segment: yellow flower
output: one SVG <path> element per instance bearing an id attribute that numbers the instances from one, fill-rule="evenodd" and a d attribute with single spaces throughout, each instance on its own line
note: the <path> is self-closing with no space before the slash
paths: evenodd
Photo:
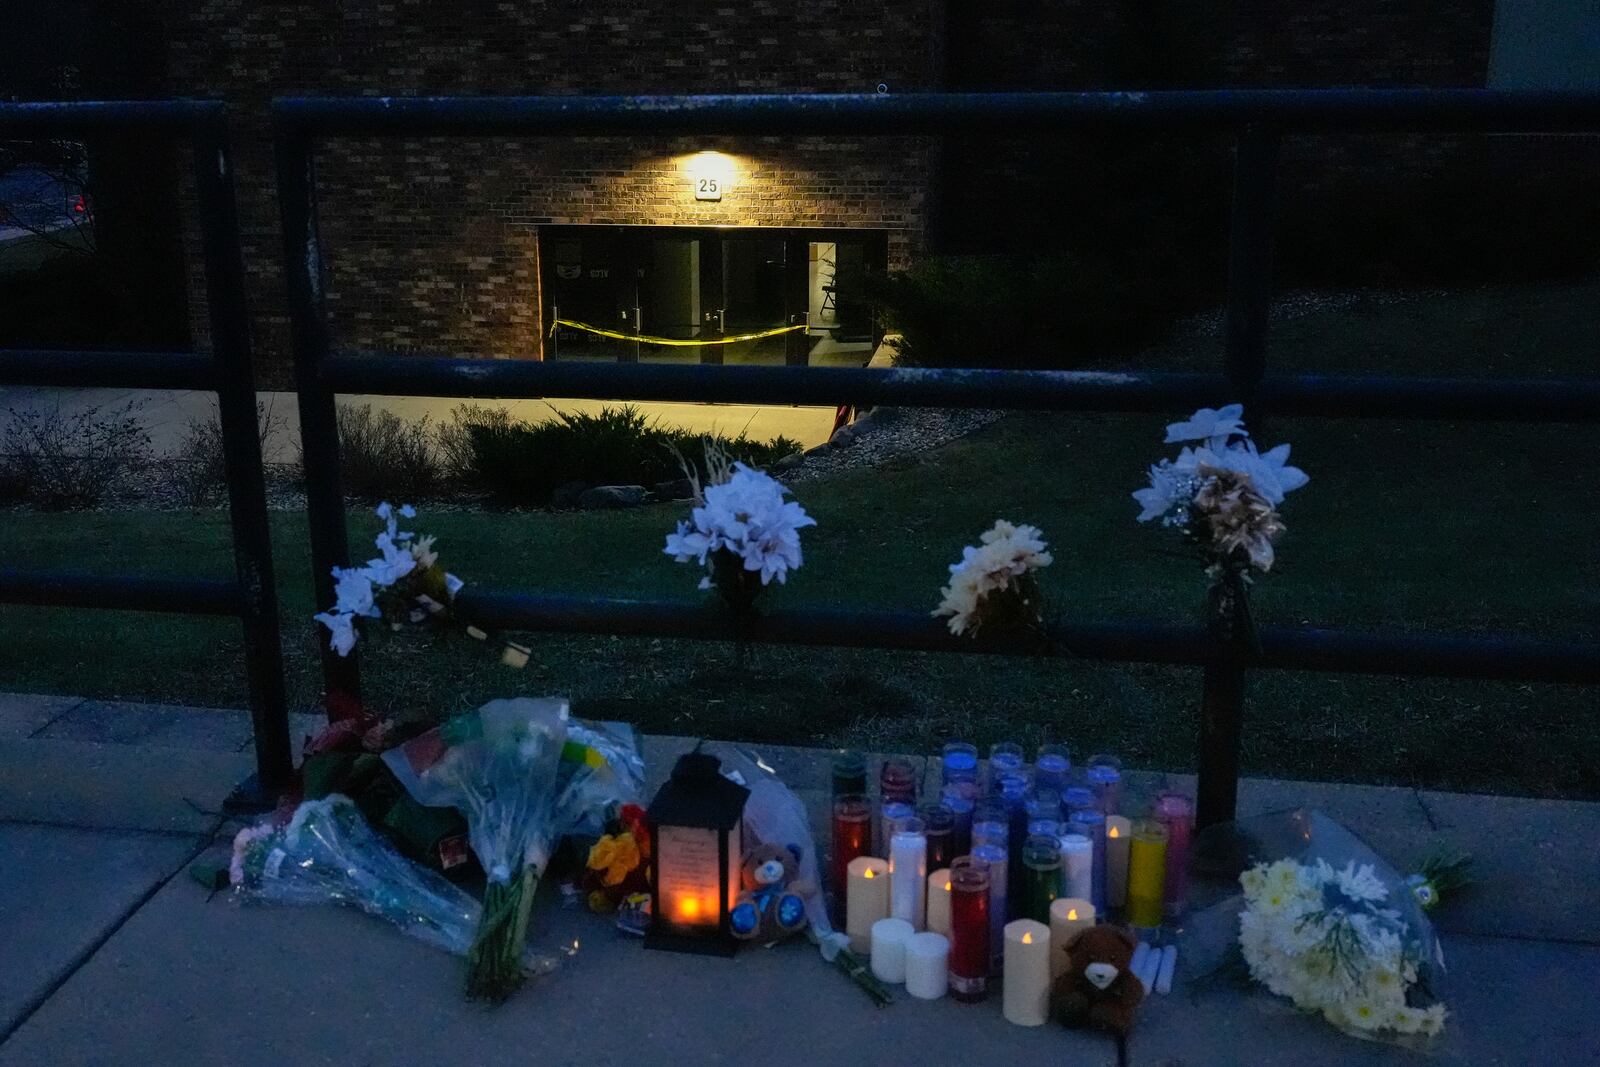
<path id="1" fill-rule="evenodd" d="M 637 844 L 631 833 L 624 833 L 602 836 L 591 849 L 587 861 L 588 869 L 603 872 L 602 884 L 609 887 L 619 885 L 640 863 L 642 858 Z"/>
<path id="2" fill-rule="evenodd" d="M 611 835 L 605 835 L 600 838 L 590 850 L 587 861 L 587 868 L 594 870 L 605 870 L 611 867 L 616 859 L 618 848 L 618 838 Z"/>

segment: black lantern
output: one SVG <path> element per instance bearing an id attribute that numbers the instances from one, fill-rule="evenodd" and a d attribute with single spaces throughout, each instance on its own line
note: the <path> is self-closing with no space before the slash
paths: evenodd
<path id="1" fill-rule="evenodd" d="M 736 943 L 729 930 L 729 913 L 740 890 L 742 813 L 750 790 L 722 776 L 718 758 L 696 750 L 681 757 L 648 809 L 652 861 L 651 890 L 653 916 L 645 947 L 732 956 Z"/>

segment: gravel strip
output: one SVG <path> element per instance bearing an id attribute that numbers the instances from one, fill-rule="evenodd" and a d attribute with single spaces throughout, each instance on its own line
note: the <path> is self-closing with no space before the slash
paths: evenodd
<path id="1" fill-rule="evenodd" d="M 802 466 L 781 475 L 785 483 L 802 483 L 856 468 L 877 466 L 895 457 L 912 453 L 922 453 L 974 432 L 1009 415 L 1005 409 L 976 409 L 880 408 L 853 424 L 852 429 L 858 435 L 847 445 L 827 445 L 808 453 Z"/>

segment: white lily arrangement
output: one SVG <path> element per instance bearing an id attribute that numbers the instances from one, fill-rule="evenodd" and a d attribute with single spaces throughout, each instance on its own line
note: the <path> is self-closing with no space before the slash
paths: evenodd
<path id="1" fill-rule="evenodd" d="M 1160 521 L 1162 525 L 1183 531 L 1188 540 L 1199 547 L 1213 577 L 1252 568 L 1266 573 L 1274 563 L 1274 543 L 1285 529 L 1276 510 L 1288 493 L 1305 485 L 1310 479 L 1301 469 L 1289 465 L 1290 446 L 1283 443 L 1262 454 L 1243 423 L 1243 405 L 1235 404 L 1218 409 L 1200 408 L 1187 420 L 1168 425 L 1165 443 L 1183 445 L 1176 458 L 1164 459 L 1149 468 L 1149 486 L 1131 494 L 1141 507 L 1138 522 Z"/>
<path id="2" fill-rule="evenodd" d="M 434 536 L 417 537 L 413 532 L 399 530 L 399 520 L 416 518 L 416 510 L 410 504 L 397 507 L 383 501 L 374 512 L 386 525 L 373 541 L 380 554 L 360 567 L 333 568 L 336 601 L 331 610 L 313 616 L 330 631 L 330 647 L 341 656 L 347 656 L 359 640 L 355 622 L 359 618 L 385 619 L 395 630 L 408 623 L 447 619 L 451 602 L 465 583 L 439 566 Z"/>
<path id="3" fill-rule="evenodd" d="M 1043 622 L 1044 598 L 1033 574 L 1054 562 L 1039 529 L 1030 525 L 1016 525 L 1002 519 L 980 536 L 980 546 L 964 546 L 962 560 L 949 568 L 951 580 L 943 590 L 940 605 L 931 613 L 936 617 L 949 616 L 947 625 L 953 635 L 976 634 L 983 629 L 1035 629 Z"/>
<path id="4" fill-rule="evenodd" d="M 748 611 L 759 591 L 774 580 L 783 585 L 789 573 L 803 566 L 800 529 L 817 524 L 798 502 L 784 499 L 791 492 L 769 474 L 730 459 L 714 444 L 706 445 L 707 475 L 703 486 L 697 471 L 687 464 L 683 465 L 692 485 L 694 503 L 689 520 L 679 522 L 675 531 L 666 537 L 664 552 L 680 563 L 694 562 L 707 570 L 698 587 L 703 590 L 716 589 L 735 610 Z"/>

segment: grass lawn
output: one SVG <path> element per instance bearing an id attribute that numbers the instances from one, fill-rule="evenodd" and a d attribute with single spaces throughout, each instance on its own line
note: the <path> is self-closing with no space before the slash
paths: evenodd
<path id="1" fill-rule="evenodd" d="M 572 693 L 584 713 L 626 718 L 648 730 L 784 742 L 929 750 L 945 737 L 1063 739 L 1083 750 L 1116 749 L 1135 767 L 1193 768 L 1198 670 L 850 650 L 753 648 L 740 663 L 733 648 L 710 643 L 533 636 L 534 662 L 523 674 L 507 672 L 471 643 L 434 648 L 426 639 L 393 639 L 367 656 L 367 686 L 374 704 L 411 715 L 452 711 L 510 691 Z M 1274 623 L 1531 633 L 1594 640 L 1600 615 L 1600 550 L 1592 527 L 1600 502 L 1591 435 L 1583 428 L 1275 419 L 1261 443 L 1289 442 L 1312 483 L 1287 501 L 1280 567 L 1258 585 L 1258 616 Z M 1130 493 L 1161 446 L 1163 417 L 1018 415 L 927 455 L 800 486 L 800 498 L 820 524 L 805 533 L 806 566 L 772 602 L 931 609 L 950 563 L 997 515 L 1042 525 L 1057 555 L 1045 583 L 1061 613 L 1086 618 L 1194 619 L 1204 585 L 1195 565 L 1161 554 L 1172 542 L 1135 522 Z M 1580 754 L 1600 742 L 1594 689 L 1261 671 L 1250 679 L 1244 762 L 1246 773 L 1564 796 L 1600 797 L 1600 772 Z M 1440 374 L 1465 372 L 1442 357 L 1470 348 L 1492 372 L 1591 374 L 1600 331 L 1589 312 L 1600 293 L 1592 284 L 1452 294 L 1410 304 L 1321 314 L 1284 324 L 1274 335 L 1275 366 Z M 227 621 L 0 607 L 0 688 L 228 706 L 243 702 L 237 626 Z M 694 599 L 697 575 L 659 552 L 680 507 L 660 505 L 615 514 L 424 514 L 415 528 L 438 534 L 447 564 L 473 584 Z M 22 565 L 223 575 L 229 570 L 225 520 L 217 513 L 41 514 L 5 514 L 7 558 Z M 310 705 L 318 692 L 304 518 L 281 513 L 274 525 L 293 700 Z M 1199 347 L 1170 346 L 1150 362 L 1187 363 Z M 376 520 L 352 513 L 352 542 L 365 542 Z"/>

